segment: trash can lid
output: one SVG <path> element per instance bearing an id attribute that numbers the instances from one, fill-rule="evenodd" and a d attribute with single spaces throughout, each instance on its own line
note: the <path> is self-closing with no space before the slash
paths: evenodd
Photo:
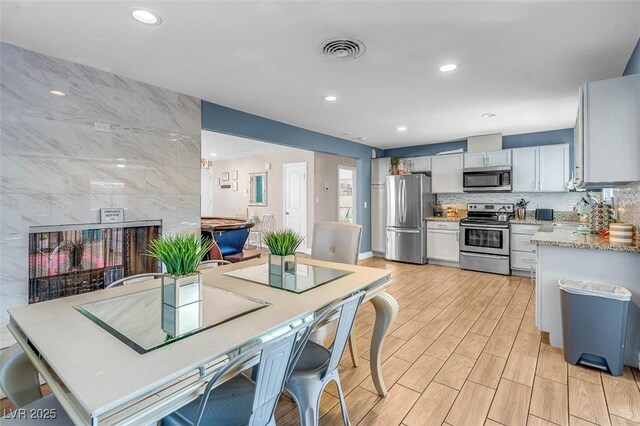
<path id="1" fill-rule="evenodd" d="M 631 292 L 627 289 L 618 285 L 599 283 L 587 281 L 580 281 L 565 279 L 559 279 L 558 284 L 559 288 L 564 291 L 575 294 L 588 295 L 624 301 L 629 301 L 631 297 Z"/>

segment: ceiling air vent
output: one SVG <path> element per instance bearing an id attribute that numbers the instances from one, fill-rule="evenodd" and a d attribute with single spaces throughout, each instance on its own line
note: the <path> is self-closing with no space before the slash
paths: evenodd
<path id="1" fill-rule="evenodd" d="M 323 42 L 320 47 L 320 53 L 329 58 L 336 61 L 348 61 L 353 60 L 361 56 L 365 53 L 365 46 L 361 41 L 354 39 L 348 39 L 340 37 L 341 38 L 333 38 Z"/>

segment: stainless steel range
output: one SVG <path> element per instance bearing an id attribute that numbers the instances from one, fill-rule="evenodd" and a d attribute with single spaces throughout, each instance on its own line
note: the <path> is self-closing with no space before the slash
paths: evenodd
<path id="1" fill-rule="evenodd" d="M 514 204 L 467 204 L 467 218 L 460 221 L 460 267 L 464 269 L 508 275 L 510 274 L 510 239 L 509 222 L 514 216 Z"/>

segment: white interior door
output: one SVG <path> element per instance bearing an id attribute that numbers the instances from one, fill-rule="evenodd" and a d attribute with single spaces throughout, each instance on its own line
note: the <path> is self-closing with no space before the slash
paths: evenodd
<path id="1" fill-rule="evenodd" d="M 284 164 L 284 217 L 283 221 L 285 228 L 291 229 L 303 236 L 305 239 L 297 251 L 306 250 L 307 246 L 307 163 L 292 163 Z"/>

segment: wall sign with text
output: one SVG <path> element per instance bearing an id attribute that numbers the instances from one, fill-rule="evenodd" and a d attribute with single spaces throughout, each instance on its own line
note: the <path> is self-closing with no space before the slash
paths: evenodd
<path id="1" fill-rule="evenodd" d="M 118 223 L 124 221 L 124 208 L 101 208 L 100 211 L 100 223 Z"/>

